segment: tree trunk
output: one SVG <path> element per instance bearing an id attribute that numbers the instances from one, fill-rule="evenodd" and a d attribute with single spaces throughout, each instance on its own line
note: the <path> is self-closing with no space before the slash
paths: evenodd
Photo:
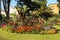
<path id="1" fill-rule="evenodd" d="M 1 0 L 0 1 L 0 15 L 1 13 Z"/>
<path id="2" fill-rule="evenodd" d="M 6 2 L 6 0 L 3 0 L 3 5 L 5 13 L 7 14 Z"/>
<path id="3" fill-rule="evenodd" d="M 8 5 L 7 10 L 8 8 L 7 13 L 7 17 L 9 17 L 10 9 L 10 4 L 11 0 L 7 0 L 7 7 Z"/>
<path id="4" fill-rule="evenodd" d="M 1 9 L 1 0 L 0 1 L 0 21 L 2 21 Z"/>
<path id="5" fill-rule="evenodd" d="M 9 18 L 10 6 L 10 1 L 12 0 L 3 0 L 3 2 L 4 10 L 6 14 L 6 18 Z"/>

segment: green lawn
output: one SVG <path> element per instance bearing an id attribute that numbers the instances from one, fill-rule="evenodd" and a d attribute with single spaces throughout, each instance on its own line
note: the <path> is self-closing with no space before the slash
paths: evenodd
<path id="1" fill-rule="evenodd" d="M 46 35 L 34 34 L 22 34 L 10 33 L 1 29 L 0 30 L 0 40 L 60 40 L 60 31 L 58 34 Z M 59 26 L 54 26 L 58 29 L 60 29 L 60 24 Z"/>

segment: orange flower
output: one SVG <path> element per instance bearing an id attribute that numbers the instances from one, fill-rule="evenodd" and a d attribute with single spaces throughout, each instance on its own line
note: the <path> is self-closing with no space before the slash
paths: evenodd
<path id="1" fill-rule="evenodd" d="M 23 32 L 24 31 L 24 27 L 19 27 L 21 28 L 17 28 L 16 31 L 17 32 Z"/>
<path id="2" fill-rule="evenodd" d="M 39 25 L 35 26 L 35 30 L 38 31 L 42 29 L 41 26 L 37 26 Z"/>

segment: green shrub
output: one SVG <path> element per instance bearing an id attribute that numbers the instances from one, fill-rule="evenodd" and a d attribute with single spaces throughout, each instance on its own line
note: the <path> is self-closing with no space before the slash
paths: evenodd
<path id="1" fill-rule="evenodd" d="M 53 15 L 55 16 L 53 17 L 60 18 L 60 14 L 55 14 L 57 15 Z"/>

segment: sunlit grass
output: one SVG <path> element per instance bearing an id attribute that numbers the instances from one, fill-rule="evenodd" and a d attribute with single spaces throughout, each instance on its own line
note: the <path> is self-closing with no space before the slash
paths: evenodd
<path id="1" fill-rule="evenodd" d="M 0 40 L 60 40 L 60 32 L 56 34 L 49 35 L 45 35 L 35 34 L 23 34 L 11 33 L 4 30 L 0 29 Z M 53 26 L 56 27 L 58 29 L 60 29 L 60 25 L 56 26 L 58 25 Z"/>
<path id="2" fill-rule="evenodd" d="M 56 29 L 60 29 L 60 25 L 56 25 L 54 26 Z"/>

